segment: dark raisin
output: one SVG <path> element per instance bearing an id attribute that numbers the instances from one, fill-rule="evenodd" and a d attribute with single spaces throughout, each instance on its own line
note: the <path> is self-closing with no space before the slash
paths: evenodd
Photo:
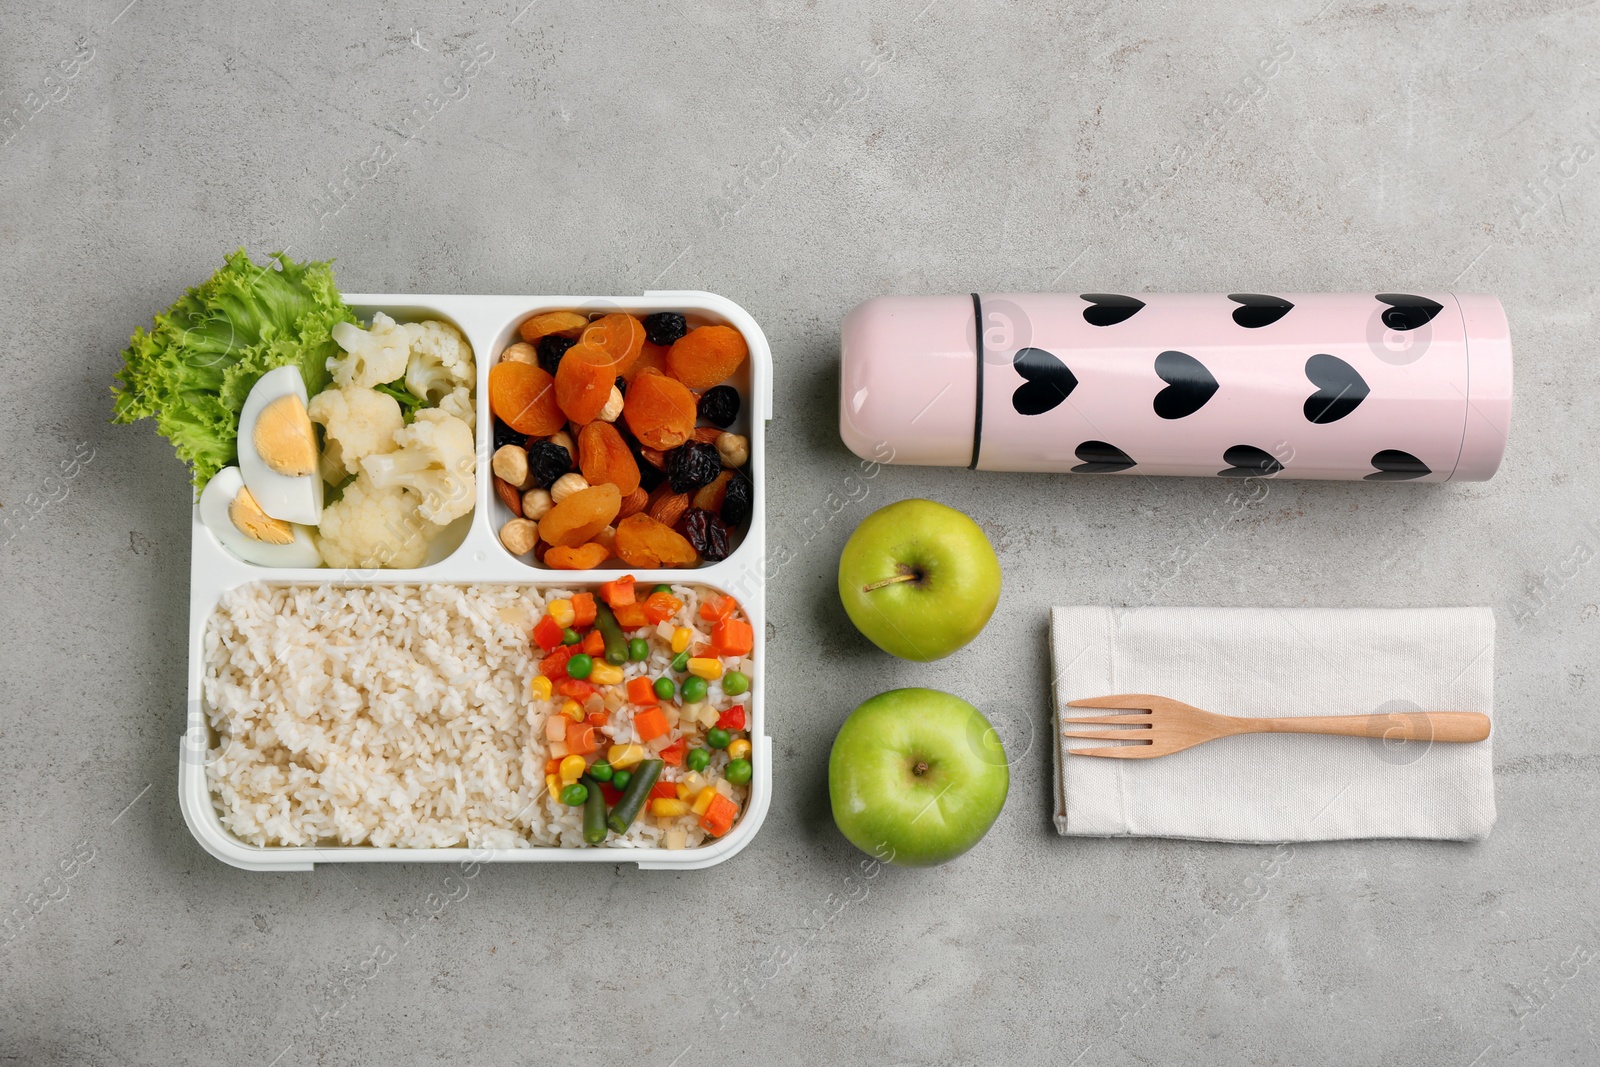
<path id="1" fill-rule="evenodd" d="M 753 485 L 741 472 L 735 471 L 727 485 L 721 511 L 722 520 L 731 528 L 739 528 L 751 517 L 753 502 Z"/>
<path id="2" fill-rule="evenodd" d="M 704 509 L 692 508 L 686 511 L 680 522 L 682 532 L 703 559 L 710 562 L 716 562 L 727 558 L 730 550 L 730 538 L 728 526 L 713 513 Z"/>
<path id="3" fill-rule="evenodd" d="M 565 447 L 548 441 L 533 441 L 528 446 L 528 459 L 530 476 L 537 487 L 548 489 L 562 476 L 570 472 L 573 468 L 572 458 Z"/>
<path id="4" fill-rule="evenodd" d="M 720 455 L 713 445 L 691 440 L 683 445 L 668 451 L 665 455 L 667 476 L 673 492 L 691 492 L 708 484 L 716 478 L 722 468 Z"/>
<path id="5" fill-rule="evenodd" d="M 615 388 L 621 393 L 625 395 L 626 394 L 627 384 L 626 378 L 622 376 L 615 377 L 614 384 Z"/>
<path id="6" fill-rule="evenodd" d="M 699 399 L 697 412 L 699 418 L 722 428 L 730 426 L 735 420 L 740 410 L 741 400 L 738 391 L 730 386 L 720 385 L 707 390 Z"/>
<path id="7" fill-rule="evenodd" d="M 507 444 L 514 444 L 520 447 L 525 445 L 526 435 L 519 433 L 496 417 L 493 422 L 493 445 L 496 450 Z"/>
<path id="8" fill-rule="evenodd" d="M 643 320 L 647 338 L 651 343 L 662 346 L 669 346 L 687 333 L 687 324 L 683 315 L 673 312 L 661 312 L 646 316 Z"/>
<path id="9" fill-rule="evenodd" d="M 551 375 L 555 374 L 564 355 L 576 342 L 572 339 L 555 334 L 548 334 L 538 340 L 537 353 L 539 366 Z"/>

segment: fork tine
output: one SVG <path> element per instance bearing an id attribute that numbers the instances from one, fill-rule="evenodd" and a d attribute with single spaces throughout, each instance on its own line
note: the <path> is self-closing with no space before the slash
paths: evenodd
<path id="1" fill-rule="evenodd" d="M 1144 725 L 1142 726 L 1153 726 L 1152 716 L 1148 713 L 1098 716 L 1071 718 L 1064 718 L 1059 721 L 1064 723 L 1083 724 Z"/>
<path id="2" fill-rule="evenodd" d="M 1069 702 L 1068 706 L 1076 707 L 1151 711 L 1147 696 L 1140 694 L 1118 694 L 1080 699 Z"/>
<path id="3" fill-rule="evenodd" d="M 1145 744 L 1151 743 L 1153 739 L 1151 732 L 1146 730 L 1068 730 L 1061 733 L 1061 737 L 1122 741 L 1130 741 Z"/>
<path id="4" fill-rule="evenodd" d="M 1155 749 L 1152 744 L 1139 744 L 1135 745 L 1119 745 L 1068 750 L 1069 755 L 1095 756 L 1113 758 L 1148 758 L 1163 754 Z"/>

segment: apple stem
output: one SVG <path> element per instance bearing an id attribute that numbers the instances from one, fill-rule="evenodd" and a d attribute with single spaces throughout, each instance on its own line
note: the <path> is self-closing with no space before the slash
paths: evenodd
<path id="1" fill-rule="evenodd" d="M 898 583 L 918 581 L 921 577 L 916 571 L 908 569 L 900 574 L 868 584 L 864 587 L 863 591 L 870 592 Z"/>
<path id="2" fill-rule="evenodd" d="M 919 777 L 926 773 L 929 769 L 928 765 L 922 761 L 918 761 L 912 769 L 913 774 Z"/>

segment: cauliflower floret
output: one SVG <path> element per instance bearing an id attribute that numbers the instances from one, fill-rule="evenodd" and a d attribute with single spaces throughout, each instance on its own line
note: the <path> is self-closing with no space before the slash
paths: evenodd
<path id="1" fill-rule="evenodd" d="M 359 460 L 368 455 L 385 453 L 398 448 L 393 436 L 405 426 L 399 403 L 389 394 L 352 385 L 341 389 L 327 389 L 312 398 L 308 407 L 310 419 L 325 428 L 324 479 L 335 485 L 356 471 Z"/>
<path id="2" fill-rule="evenodd" d="M 475 503 L 475 443 L 472 429 L 459 417 L 435 408 L 419 410 L 413 422 L 394 435 L 398 451 L 364 457 L 359 463 L 365 477 L 381 488 L 403 487 L 412 490 L 422 498 L 417 510 L 423 518 L 438 525 L 445 525 L 470 511 Z"/>
<path id="3" fill-rule="evenodd" d="M 472 349 L 461 333 L 452 325 L 435 319 L 413 324 L 409 362 L 404 376 L 407 390 L 430 405 L 439 405 L 441 400 L 459 386 L 471 387 L 475 374 Z"/>
<path id="4" fill-rule="evenodd" d="M 475 405 L 472 399 L 470 386 L 460 384 L 438 402 L 437 408 L 459 418 L 468 425 L 469 429 L 475 429 Z"/>
<path id="5" fill-rule="evenodd" d="M 316 539 L 326 565 L 330 567 L 369 568 L 408 568 L 420 566 L 425 560 L 432 527 L 418 515 L 418 497 L 402 488 L 377 486 L 370 478 L 359 477 L 345 489 L 342 498 L 323 509 Z"/>
<path id="6" fill-rule="evenodd" d="M 337 323 L 331 329 L 331 337 L 347 354 L 343 357 L 330 358 L 327 365 L 336 385 L 342 387 L 353 385 L 369 388 L 395 380 L 406 374 L 413 338 L 418 328 L 412 325 L 398 323 L 382 312 L 374 313 L 370 330 L 363 330 L 352 323 Z"/>

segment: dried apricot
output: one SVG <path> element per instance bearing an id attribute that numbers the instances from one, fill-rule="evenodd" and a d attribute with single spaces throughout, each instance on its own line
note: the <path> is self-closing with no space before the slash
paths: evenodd
<path id="1" fill-rule="evenodd" d="M 710 483 L 695 492 L 692 498 L 692 507 L 719 513 L 726 494 L 727 486 L 733 475 L 732 471 L 724 470 Z"/>
<path id="2" fill-rule="evenodd" d="M 588 325 L 587 315 L 573 311 L 551 311 L 534 315 L 520 324 L 519 332 L 523 340 L 531 344 L 535 343 L 544 336 L 553 335 L 576 338 Z"/>
<path id="3" fill-rule="evenodd" d="M 645 515 L 637 514 L 619 522 L 616 530 L 615 549 L 617 556 L 629 566 L 643 568 L 686 566 L 696 563 L 699 557 L 688 540 L 669 527 Z"/>
<path id="4" fill-rule="evenodd" d="M 697 327 L 672 345 L 667 358 L 668 372 L 691 389 L 705 390 L 727 379 L 742 365 L 748 355 L 748 347 L 741 333 L 733 327 L 715 325 Z"/>
<path id="5" fill-rule="evenodd" d="M 641 353 L 625 373 L 626 379 L 630 382 L 646 369 L 652 369 L 663 374 L 667 373 L 666 357 L 669 350 L 668 347 L 646 342 L 642 347 Z"/>
<path id="6" fill-rule="evenodd" d="M 539 531 L 541 539 L 553 546 L 577 547 L 594 539 L 597 534 L 615 519 L 620 509 L 621 496 L 614 485 L 602 484 L 575 492 L 558 503 L 540 520 Z"/>
<path id="7" fill-rule="evenodd" d="M 642 485 L 623 498 L 621 507 L 619 511 L 619 519 L 638 513 L 644 510 L 649 502 L 650 494 Z"/>
<path id="8" fill-rule="evenodd" d="M 576 547 L 554 546 L 545 551 L 544 562 L 550 568 L 568 570 L 589 570 L 599 567 L 610 555 L 609 550 L 602 544 L 592 542 Z"/>
<path id="9" fill-rule="evenodd" d="M 627 313 L 612 313 L 604 316 L 588 325 L 581 335 L 581 342 L 603 349 L 611 355 L 614 361 L 613 376 L 625 376 L 640 356 L 646 339 L 645 330 L 639 319 Z"/>
<path id="10" fill-rule="evenodd" d="M 557 392 L 553 378 L 539 367 L 521 362 L 500 362 L 489 369 L 489 398 L 492 411 L 503 422 L 519 433 L 532 436 L 548 436 L 564 427 L 566 418 L 557 402 Z"/>
<path id="11" fill-rule="evenodd" d="M 625 440 L 612 424 L 597 420 L 584 426 L 578 435 L 579 469 L 590 485 L 609 483 L 615 485 L 622 496 L 626 497 L 638 490 L 640 483 L 640 471 Z"/>
<path id="12" fill-rule="evenodd" d="M 624 418 L 629 428 L 644 446 L 662 451 L 679 446 L 693 434 L 697 416 L 697 405 L 693 394 L 680 382 L 654 371 L 646 371 L 637 376 L 629 386 L 625 399 Z"/>
<path id="13" fill-rule="evenodd" d="M 581 425 L 594 421 L 603 409 L 610 396 L 615 377 L 612 358 L 604 349 L 582 342 L 567 351 L 560 364 L 555 380 L 555 398 L 568 420 Z"/>

